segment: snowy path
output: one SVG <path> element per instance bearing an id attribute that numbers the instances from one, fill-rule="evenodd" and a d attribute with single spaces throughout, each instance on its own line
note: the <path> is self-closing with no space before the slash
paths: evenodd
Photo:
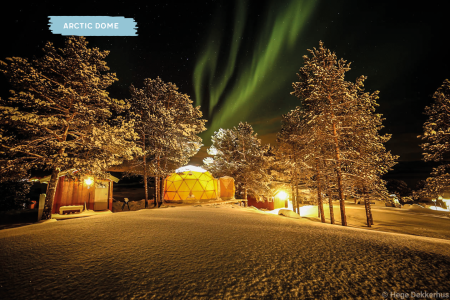
<path id="1" fill-rule="evenodd" d="M 374 226 L 369 230 L 377 230 L 387 232 L 403 233 L 407 234 L 445 239 L 450 240 L 450 218 L 444 214 L 423 213 L 419 211 L 414 211 L 403 208 L 382 207 L 374 205 L 372 209 L 374 221 Z M 366 217 L 364 205 L 356 205 L 346 203 L 346 211 L 348 226 L 367 229 Z M 336 223 L 340 224 L 340 212 L 339 203 L 334 203 L 334 212 Z M 330 224 L 329 215 L 329 206 L 324 204 L 326 222 Z M 315 221 L 320 221 L 316 214 L 309 218 Z"/>
<path id="2" fill-rule="evenodd" d="M 40 224 L 0 231 L 0 299 L 146 299 L 159 298 L 211 299 L 281 298 L 296 297 L 302 299 L 383 299 L 382 292 L 450 292 L 450 241 L 437 239 L 373 231 L 312 222 L 304 219 L 296 220 L 243 208 L 232 208 L 228 204 L 218 208 L 209 206 L 168 208 L 105 215 Z"/>

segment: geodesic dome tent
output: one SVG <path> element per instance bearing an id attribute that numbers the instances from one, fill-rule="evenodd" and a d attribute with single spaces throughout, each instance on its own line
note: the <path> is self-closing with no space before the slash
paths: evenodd
<path id="1" fill-rule="evenodd" d="M 224 176 L 224 177 L 219 178 L 219 183 L 220 197 L 224 200 L 234 199 L 235 197 L 235 189 L 234 178 L 228 176 Z"/>
<path id="2" fill-rule="evenodd" d="M 199 170 L 195 171 L 191 170 L 185 170 L 181 173 L 178 169 L 177 172 L 172 174 L 165 179 L 164 186 L 164 200 L 167 202 L 176 202 L 180 203 L 187 202 L 195 202 L 205 200 L 217 200 L 219 195 L 218 188 L 218 180 L 214 178 L 210 173 L 205 170 Z"/>

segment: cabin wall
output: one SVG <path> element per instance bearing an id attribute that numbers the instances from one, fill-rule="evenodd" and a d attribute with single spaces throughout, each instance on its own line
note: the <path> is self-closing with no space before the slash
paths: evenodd
<path id="1" fill-rule="evenodd" d="M 276 197 L 273 201 L 266 200 L 262 201 L 257 201 L 255 197 L 250 195 L 247 196 L 248 202 L 248 206 L 253 206 L 259 209 L 263 209 L 272 210 L 280 208 L 285 208 L 286 206 L 286 200 L 281 200 Z"/>
<path id="2" fill-rule="evenodd" d="M 276 197 L 275 198 L 273 202 L 274 204 L 274 209 L 282 208 L 286 208 L 286 201 L 288 200 L 282 200 Z"/>
<path id="3" fill-rule="evenodd" d="M 251 206 L 253 206 L 259 209 L 264 209 L 271 210 L 275 209 L 274 206 L 274 202 L 266 200 L 264 201 L 257 201 L 257 200 L 254 196 L 250 195 L 247 195 L 248 204 L 249 208 Z"/>
<path id="4" fill-rule="evenodd" d="M 58 184 L 56 189 L 55 196 L 53 204 L 52 213 L 56 214 L 59 213 L 59 209 L 61 206 L 78 205 L 84 205 L 85 202 L 87 210 L 94 210 L 95 192 L 95 184 L 93 184 L 89 187 L 85 184 L 83 180 L 66 178 L 66 176 L 61 176 L 58 180 Z M 105 184 L 109 183 L 108 194 L 108 209 L 111 210 L 112 208 L 112 181 L 101 181 Z"/>

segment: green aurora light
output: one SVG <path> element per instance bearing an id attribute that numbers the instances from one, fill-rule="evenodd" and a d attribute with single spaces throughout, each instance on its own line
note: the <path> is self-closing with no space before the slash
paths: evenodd
<path id="1" fill-rule="evenodd" d="M 283 3 L 271 1 L 266 9 L 266 14 L 260 18 L 256 27 L 248 26 L 248 2 L 236 0 L 235 9 L 232 29 L 231 40 L 225 40 L 222 31 L 226 26 L 222 14 L 218 15 L 206 41 L 206 45 L 196 63 L 193 79 L 196 105 L 201 105 L 205 116 L 209 121 L 207 125 L 208 129 L 202 136 L 204 143 L 209 145 L 212 134 L 220 128 L 230 128 L 237 125 L 241 121 L 247 121 L 253 125 L 258 133 L 267 134 L 274 133 L 274 129 L 278 132 L 278 127 L 274 125 L 274 120 L 279 122 L 281 115 L 297 105 L 295 97 L 289 95 L 291 84 L 296 78 L 295 74 L 303 62 L 301 53 L 307 53 L 302 41 L 302 35 L 308 21 L 311 17 L 318 1 L 294 0 Z M 246 26 L 251 28 L 246 31 Z"/>

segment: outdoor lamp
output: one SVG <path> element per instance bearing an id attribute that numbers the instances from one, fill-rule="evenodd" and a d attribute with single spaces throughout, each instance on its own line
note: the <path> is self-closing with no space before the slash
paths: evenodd
<path id="1" fill-rule="evenodd" d="M 84 180 L 85 183 L 88 187 L 88 189 L 93 182 L 92 178 L 89 177 Z"/>

